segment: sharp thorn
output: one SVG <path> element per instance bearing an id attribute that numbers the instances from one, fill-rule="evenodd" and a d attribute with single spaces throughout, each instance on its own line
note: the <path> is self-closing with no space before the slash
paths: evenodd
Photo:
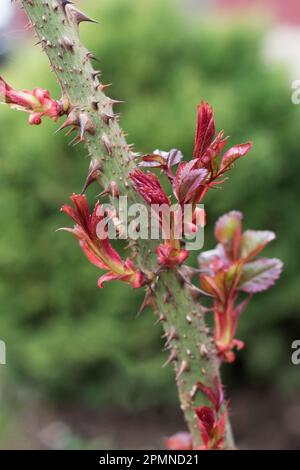
<path id="1" fill-rule="evenodd" d="M 183 373 L 189 370 L 189 365 L 187 361 L 185 360 L 183 360 L 180 365 L 178 371 L 177 369 L 176 380 L 178 380 L 180 378 Z"/>
<path id="2" fill-rule="evenodd" d="M 178 360 L 178 355 L 176 351 L 174 350 L 173 350 L 167 360 L 162 366 L 162 368 L 164 368 L 170 364 L 171 363 Z"/>

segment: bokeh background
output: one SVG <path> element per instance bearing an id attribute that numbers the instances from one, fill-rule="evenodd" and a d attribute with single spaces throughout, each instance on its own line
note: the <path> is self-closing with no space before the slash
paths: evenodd
<path id="1" fill-rule="evenodd" d="M 225 211 L 235 209 L 244 211 L 246 228 L 275 230 L 278 238 L 265 254 L 282 258 L 285 264 L 284 274 L 275 289 L 257 296 L 241 320 L 237 336 L 247 343 L 235 364 L 224 367 L 224 378 L 231 401 L 231 412 L 238 443 L 243 448 L 300 448 L 300 368 L 291 364 L 291 342 L 300 338 L 299 199 L 300 149 L 300 107 L 291 103 L 292 82 L 300 77 L 300 9 L 297 1 L 171 0 L 88 0 L 76 2 L 91 16 L 100 20 L 100 25 L 82 25 L 82 40 L 99 58 L 105 82 L 113 82 L 111 95 L 127 102 L 122 109 L 122 124 L 138 151 L 148 152 L 154 149 L 180 148 L 188 158 L 192 153 L 197 104 L 202 98 L 214 105 L 218 130 L 224 128 L 235 143 L 252 139 L 255 145 L 252 154 L 236 166 L 222 191 L 211 192 L 205 200 L 208 216 L 205 250 L 213 246 L 213 222 Z M 61 448 L 65 449 L 108 448 L 160 448 L 165 436 L 184 428 L 178 405 L 172 370 L 161 369 L 163 361 L 161 333 L 150 310 L 136 320 L 135 316 L 143 295 L 114 282 L 101 291 L 96 286 L 98 272 L 84 259 L 74 239 L 54 231 L 67 222 L 58 210 L 73 191 L 80 191 L 89 162 L 83 148 L 69 148 L 67 139 L 54 133 L 56 126 L 46 120 L 41 127 L 29 127 L 25 114 L 9 111 L 3 106 L 0 110 L 0 337 L 7 344 L 7 366 L 0 366 L 0 448 Z M 45 87 L 58 97 L 59 89 L 45 59 L 30 32 L 23 31 L 27 21 L 20 10 L 1 0 L 0 43 L 0 73 L 16 88 Z M 97 193 L 96 187 L 88 193 L 92 203 Z"/>

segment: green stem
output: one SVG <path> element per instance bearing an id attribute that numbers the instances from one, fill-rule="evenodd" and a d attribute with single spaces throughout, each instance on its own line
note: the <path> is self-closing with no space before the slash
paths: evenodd
<path id="1" fill-rule="evenodd" d="M 101 183 L 105 189 L 111 181 L 117 182 L 121 194 L 126 194 L 129 204 L 141 202 L 139 197 L 129 184 L 128 173 L 136 167 L 134 156 L 113 110 L 115 102 L 104 94 L 105 87 L 100 83 L 99 78 L 91 63 L 91 54 L 81 43 L 78 30 L 77 17 L 72 16 L 68 6 L 66 11 L 59 0 L 22 0 L 22 3 L 60 84 L 63 96 L 70 104 L 70 108 L 82 113 L 94 123 L 94 133 L 85 133 L 85 145 L 92 160 L 101 164 Z M 178 280 L 175 272 L 165 272 L 160 275 L 155 287 L 155 299 L 170 351 L 173 356 L 181 406 L 195 446 L 201 446 L 201 437 L 197 425 L 194 407 L 209 405 L 206 397 L 199 391 L 195 392 L 195 385 L 199 380 L 209 386 L 213 386 L 215 377 L 219 375 L 219 367 L 212 339 L 206 327 L 199 305 L 194 302 L 184 284 Z M 135 248 L 136 253 L 135 262 L 142 269 L 152 273 L 157 268 L 155 258 L 155 245 L 153 241 L 137 240 Z M 234 447 L 231 432 L 227 432 L 224 448 Z"/>

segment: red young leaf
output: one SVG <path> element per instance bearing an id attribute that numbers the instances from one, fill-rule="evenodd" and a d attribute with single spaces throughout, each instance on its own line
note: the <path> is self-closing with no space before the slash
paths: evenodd
<path id="1" fill-rule="evenodd" d="M 213 141 L 215 134 L 215 127 L 213 110 L 211 106 L 207 103 L 205 104 L 202 100 L 201 105 L 197 106 L 198 112 L 198 117 L 196 134 L 195 141 L 194 154 L 194 158 L 201 158 L 208 148 Z"/>
<path id="2" fill-rule="evenodd" d="M 202 168 L 198 169 L 194 169 L 194 162 L 193 160 L 187 163 L 183 161 L 179 166 L 177 170 L 173 186 L 174 193 L 179 203 L 182 204 L 192 203 L 197 201 L 199 190 L 205 182 L 208 173 L 207 170 Z"/>
<path id="3" fill-rule="evenodd" d="M 220 409 L 224 401 L 224 395 L 222 385 L 220 381 L 219 377 L 215 377 L 214 380 L 214 386 L 212 387 L 205 386 L 202 382 L 197 382 L 197 387 L 207 396 L 214 408 L 217 413 Z"/>
<path id="4" fill-rule="evenodd" d="M 224 172 L 230 169 L 230 168 L 235 161 L 240 158 L 247 154 L 252 148 L 252 146 L 253 146 L 251 142 L 247 142 L 247 143 L 237 145 L 228 150 L 223 156 L 221 163 L 220 172 Z"/>
<path id="5" fill-rule="evenodd" d="M 169 205 L 170 204 L 169 200 L 162 187 L 159 180 L 155 174 L 149 172 L 143 173 L 137 169 L 128 175 L 133 182 L 135 189 L 149 205 L 154 204 L 158 204 L 160 205 L 165 204 Z"/>

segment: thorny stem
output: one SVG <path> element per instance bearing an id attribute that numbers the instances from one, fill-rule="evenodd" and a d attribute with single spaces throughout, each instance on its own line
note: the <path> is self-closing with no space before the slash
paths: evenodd
<path id="1" fill-rule="evenodd" d="M 105 87 L 100 81 L 101 73 L 94 70 L 91 61 L 94 57 L 82 44 L 79 37 L 79 22 L 84 19 L 74 13 L 73 7 L 65 0 L 20 0 L 23 6 L 55 73 L 60 85 L 63 96 L 70 104 L 70 109 L 75 109 L 92 120 L 95 129 L 93 133 L 86 132 L 84 142 L 91 159 L 101 164 L 101 184 L 105 189 L 111 181 L 117 182 L 121 194 L 127 194 L 129 204 L 141 201 L 129 182 L 128 173 L 135 168 L 135 157 L 126 141 L 124 133 L 118 124 L 118 118 L 113 109 L 116 102 L 104 94 Z M 180 401 L 195 447 L 201 446 L 201 436 L 197 426 L 195 407 L 209 405 L 207 398 L 202 392 L 196 391 L 195 384 L 199 381 L 212 388 L 216 376 L 219 376 L 219 367 L 214 345 L 204 320 L 199 304 L 194 302 L 184 283 L 180 281 L 174 272 L 162 272 L 155 284 L 155 296 L 159 318 L 163 326 L 166 340 L 166 348 L 170 350 L 169 362 L 174 364 Z M 138 240 L 134 245 L 135 263 L 146 272 L 152 272 L 156 269 L 154 253 L 155 245 L 153 241 Z M 235 448 L 229 423 L 223 448 Z"/>

